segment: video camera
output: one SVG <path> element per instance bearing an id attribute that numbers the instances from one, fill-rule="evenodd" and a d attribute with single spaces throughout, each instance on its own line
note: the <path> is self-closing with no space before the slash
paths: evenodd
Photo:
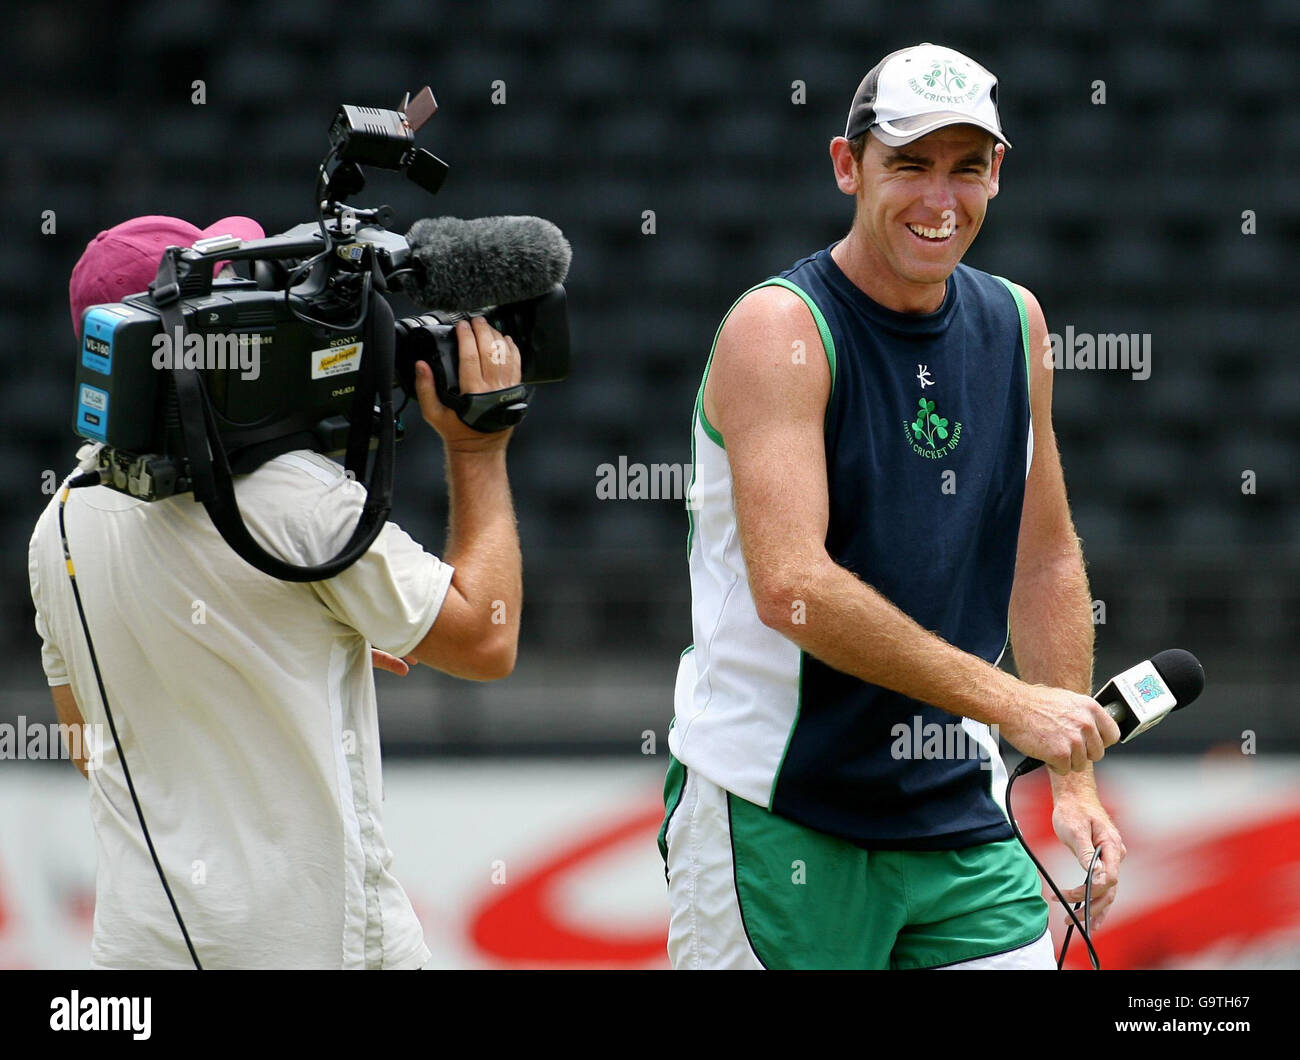
<path id="1" fill-rule="evenodd" d="M 382 529 L 390 509 L 394 447 L 403 429 L 393 409 L 394 386 L 413 396 L 415 361 L 430 362 L 438 395 L 468 426 L 487 433 L 506 429 L 523 419 L 535 384 L 564 379 L 570 366 L 564 286 L 571 251 L 556 227 L 538 218 L 418 221 L 405 238 L 389 230 L 391 208 L 356 208 L 344 202 L 365 187 L 361 163 L 403 173 L 430 194 L 437 194 L 449 167 L 413 142 L 415 133 L 438 109 L 428 86 L 394 111 L 344 105 L 334 118 L 316 186 L 317 219 L 270 238 L 246 241 L 220 236 L 165 250 L 150 290 L 84 311 L 76 373 L 75 433 L 100 445 L 97 474 L 75 484 L 103 484 L 149 502 L 193 491 L 229 544 L 255 567 L 284 580 L 313 581 L 331 577 L 359 558 Z M 253 542 L 237 510 L 231 478 L 293 448 L 345 454 L 347 471 L 367 484 L 367 502 L 353 537 L 334 559 L 313 568 L 285 564 Z M 459 387 L 455 320 L 479 312 L 520 348 L 523 381 L 517 386 L 482 394 L 463 394 Z M 397 321 L 386 297 L 397 287 L 432 312 Z M 212 278 L 218 261 L 249 262 L 250 278 Z M 370 476 L 364 474 L 371 449 L 376 454 Z"/>

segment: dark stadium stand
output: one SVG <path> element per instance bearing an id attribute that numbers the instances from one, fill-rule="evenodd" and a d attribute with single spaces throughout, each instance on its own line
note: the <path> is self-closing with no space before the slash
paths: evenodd
<path id="1" fill-rule="evenodd" d="M 327 125 L 340 102 L 390 106 L 428 81 L 442 106 L 420 141 L 453 165 L 442 195 L 432 200 L 399 178 L 376 172 L 358 202 L 393 204 L 403 225 L 423 215 L 541 214 L 559 223 L 575 248 L 569 288 L 575 376 L 543 391 L 510 453 L 525 552 L 526 606 L 519 668 L 505 684 L 473 688 L 426 673 L 380 681 L 387 745 L 397 750 L 624 750 L 668 722 L 675 660 L 691 636 L 682 503 L 596 499 L 597 468 L 605 462 L 688 463 L 691 404 L 715 327 L 741 290 L 843 234 L 852 204 L 834 189 L 825 150 L 863 73 L 887 50 L 928 39 L 966 49 L 1000 76 L 1002 116 L 1011 143 L 1002 187 L 968 262 L 1024 283 L 1040 297 L 1052 330 L 1150 334 L 1151 378 L 1088 370 L 1058 373 L 1055 399 L 1059 441 L 1096 597 L 1107 605 L 1097 638 L 1099 678 L 1173 644 L 1196 651 L 1210 676 L 1206 696 L 1190 716 L 1147 737 L 1143 750 L 1190 749 L 1239 738 L 1243 716 L 1267 718 L 1270 746 L 1300 750 L 1294 651 L 1300 636 L 1300 365 L 1293 251 L 1300 233 L 1300 121 L 1294 4 L 1257 4 L 1248 29 L 1211 2 L 998 5 L 958 2 L 781 4 L 751 0 L 542 4 L 527 0 L 472 5 L 393 0 L 378 4 L 142 3 L 125 16 L 103 0 L 47 3 L 14 24 L 0 104 L 8 118 L 3 166 L 7 252 L 0 254 L 0 334 L 4 334 L 0 458 L 11 488 L 0 518 L 0 629 L 8 646 L 0 716 L 32 712 L 43 682 L 26 581 L 26 543 L 42 505 L 41 471 L 71 467 L 72 341 L 66 295 L 68 273 L 89 238 L 133 213 L 176 213 L 203 225 L 227 213 L 251 213 L 273 232 L 307 219 Z M 434 551 L 441 547 L 445 512 L 436 439 L 420 424 L 399 451 L 396 520 Z M 1257 235 L 1242 234 L 1242 210 L 1256 211 Z M 207 103 L 190 103 L 193 79 L 206 81 Z M 1106 105 L 1090 103 L 1093 80 L 1106 81 Z M 56 212 L 56 234 L 40 234 L 44 210 Z M 1257 473 L 1257 493 L 1242 495 L 1244 470 Z M 507 104 L 491 103 L 493 81 L 505 81 Z M 806 103 L 790 101 L 795 79 L 806 84 Z M 654 210 L 655 235 L 641 233 L 645 211 Z"/>

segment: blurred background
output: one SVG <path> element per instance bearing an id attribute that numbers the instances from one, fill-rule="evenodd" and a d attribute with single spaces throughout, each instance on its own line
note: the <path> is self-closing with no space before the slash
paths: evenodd
<path id="1" fill-rule="evenodd" d="M 9 648 L 0 678 L 0 723 L 52 721 L 25 569 L 28 537 L 46 502 L 42 476 L 72 468 L 73 337 L 67 302 L 67 274 L 95 233 L 138 213 L 174 213 L 202 226 L 231 213 L 252 214 L 273 234 L 311 217 L 314 176 L 338 104 L 392 106 L 427 82 L 441 106 L 418 140 L 452 166 L 437 198 L 376 169 L 356 204 L 392 204 L 401 230 L 423 215 L 539 214 L 559 224 L 574 246 L 568 289 L 575 369 L 568 382 L 544 387 L 509 453 L 525 557 L 525 611 L 519 666 L 507 681 L 479 687 L 419 669 L 406 679 L 378 673 L 394 866 L 416 902 L 437 962 L 445 966 L 663 966 L 667 903 L 655 844 L 676 658 L 691 637 L 683 501 L 597 498 L 601 464 L 689 464 L 691 406 L 717 322 L 741 290 L 844 235 L 853 205 L 834 188 L 827 153 L 862 74 L 889 50 L 926 40 L 962 49 L 999 76 L 1002 123 L 1011 141 L 999 195 L 966 262 L 1025 284 L 1039 296 L 1051 330 L 1150 335 L 1150 378 L 1100 370 L 1058 373 L 1054 415 L 1074 512 L 1090 566 L 1100 680 L 1169 645 L 1195 651 L 1209 676 L 1198 705 L 1105 762 L 1101 786 L 1131 850 L 1120 902 L 1097 942 L 1108 967 L 1300 966 L 1300 503 L 1300 368 L 1294 249 L 1300 237 L 1299 5 L 1268 0 L 1241 9 L 1204 0 L 1018 3 L 665 0 L 319 3 L 32 3 L 11 20 L 3 83 L 3 187 L 9 251 L 0 257 L 0 450 L 11 487 L 0 517 L 0 632 Z M 77 966 L 87 961 L 95 857 L 82 783 L 67 762 L 0 762 L 0 966 Z M 395 520 L 434 553 L 442 547 L 446 510 L 438 442 L 418 421 L 399 449 Z M 1015 810 L 1039 849 L 1052 849 L 1045 784 L 1025 784 Z M 1081 873 L 1057 857 L 1063 887 Z"/>

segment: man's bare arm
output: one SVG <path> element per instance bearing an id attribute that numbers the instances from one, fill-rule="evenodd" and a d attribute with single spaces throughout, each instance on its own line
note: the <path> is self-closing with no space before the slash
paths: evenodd
<path id="1" fill-rule="evenodd" d="M 506 468 L 506 447 L 512 430 L 483 435 L 467 427 L 438 400 L 428 365 L 417 364 L 416 387 L 423 417 L 443 438 L 449 499 L 449 530 L 443 558 L 455 568 L 445 600 L 428 633 L 411 654 L 420 662 L 459 677 L 477 680 L 494 680 L 509 675 L 515 664 L 522 606 L 521 552 Z M 492 330 L 482 317 L 476 317 L 471 325 L 463 322 L 457 326 L 461 386 L 466 393 L 495 390 L 517 383 L 521 374 L 520 355 L 514 341 Z"/>
<path id="2" fill-rule="evenodd" d="M 1047 348 L 1047 327 L 1041 307 L 1031 293 L 1020 287 L 1030 319 L 1030 378 L 1034 433 L 1034 457 L 1026 485 L 1009 619 L 1012 648 L 1020 678 L 1088 693 L 1092 685 L 1094 638 L 1091 601 L 1081 547 L 1072 520 L 1051 416 L 1053 368 L 1043 353 Z M 1101 804 L 1091 763 L 1082 770 L 1064 775 L 1051 774 L 1054 830 L 1086 871 L 1100 847 L 1100 872 L 1094 874 L 1092 890 L 1093 927 L 1100 927 L 1113 902 L 1126 848 L 1121 835 Z M 1064 891 L 1067 901 L 1083 900 L 1083 886 Z"/>
<path id="3" fill-rule="evenodd" d="M 412 653 L 419 661 L 460 677 L 478 680 L 494 680 L 508 675 L 514 669 L 522 606 L 521 555 L 507 476 L 504 448 L 484 453 L 464 453 L 447 450 L 446 469 L 449 497 L 449 529 L 443 558 L 456 569 L 444 603 L 428 634 Z"/>
<path id="4" fill-rule="evenodd" d="M 1088 695 L 1092 685 L 1094 641 L 1090 595 L 1081 547 L 1071 517 L 1058 448 L 1052 422 L 1053 368 L 1042 353 L 1047 347 L 1048 330 L 1041 307 L 1031 292 L 1019 287 L 1028 311 L 1030 324 L 1030 377 L 1034 435 L 1033 463 L 1026 484 L 1009 618 L 1012 651 L 1020 677 L 1027 682 L 1052 685 Z M 1091 766 L 1078 774 L 1053 780 L 1053 784 L 1091 783 Z"/>
<path id="5" fill-rule="evenodd" d="M 78 729 L 82 735 L 72 746 L 66 748 L 74 765 L 83 776 L 88 777 L 86 754 L 84 722 L 70 684 L 50 687 L 59 724 Z"/>
<path id="6" fill-rule="evenodd" d="M 1027 685 L 928 631 L 830 557 L 825 548 L 829 514 L 823 424 L 830 388 L 829 368 L 823 356 L 792 357 L 799 341 L 807 351 L 823 349 L 812 315 L 796 295 L 771 286 L 748 295 L 730 315 L 719 338 L 704 394 L 705 413 L 723 436 L 732 475 L 737 521 L 755 603 L 762 621 L 834 668 L 956 714 L 999 725 L 1011 743 L 1060 771 L 1082 768 L 1119 735 L 1114 723 L 1087 697 L 1060 689 Z"/>

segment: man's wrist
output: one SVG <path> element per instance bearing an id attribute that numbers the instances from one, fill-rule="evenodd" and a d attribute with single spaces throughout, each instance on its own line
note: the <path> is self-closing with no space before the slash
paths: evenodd
<path id="1" fill-rule="evenodd" d="M 1098 795 L 1093 765 L 1090 761 L 1083 770 L 1073 771 L 1064 775 L 1049 773 L 1054 801 L 1079 797 L 1097 799 Z"/>
<path id="2" fill-rule="evenodd" d="M 970 694 L 965 698 L 966 702 L 957 702 L 958 713 L 984 723 L 994 725 L 1002 725 L 1017 701 L 1016 688 L 1019 683 L 1015 677 L 996 667 L 986 666 L 973 683 Z"/>
<path id="3" fill-rule="evenodd" d="M 500 437 L 498 433 L 491 435 L 484 435 L 480 438 L 466 438 L 451 440 L 443 439 L 444 450 L 448 459 L 463 457 L 476 457 L 504 455 L 507 447 L 508 437 Z"/>

